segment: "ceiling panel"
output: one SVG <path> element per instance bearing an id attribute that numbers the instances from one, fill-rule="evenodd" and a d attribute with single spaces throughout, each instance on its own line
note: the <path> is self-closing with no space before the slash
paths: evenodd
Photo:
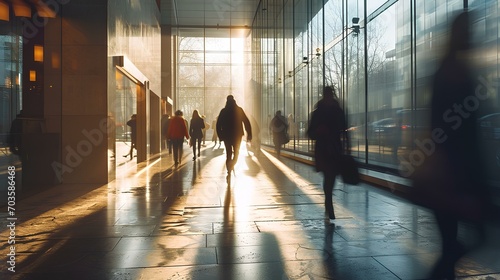
<path id="1" fill-rule="evenodd" d="M 161 6 L 162 24 L 167 25 L 171 25 L 180 27 L 184 26 L 188 26 L 192 27 L 197 26 L 201 27 L 206 26 L 215 26 L 236 28 L 243 27 L 251 27 L 255 13 L 259 4 L 259 0 L 161 0 Z"/>

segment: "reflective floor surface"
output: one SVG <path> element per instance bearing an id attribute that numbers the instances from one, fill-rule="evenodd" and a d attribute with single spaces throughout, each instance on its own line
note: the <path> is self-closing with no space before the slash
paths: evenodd
<path id="1" fill-rule="evenodd" d="M 356 186 L 345 185 L 338 179 L 334 190 L 335 220 L 325 218 L 323 204 L 322 177 L 310 166 L 263 151 L 257 155 L 242 148 L 239 160 L 228 184 L 226 178 L 224 149 L 207 142 L 198 159 L 192 160 L 192 152 L 185 146 L 184 158 L 179 167 L 175 167 L 168 153 L 153 161 L 136 165 L 134 160 L 122 165 L 117 180 L 105 185 L 60 185 L 17 202 L 15 212 L 15 230 L 8 227 L 12 221 L 5 208 L 0 212 L 1 238 L 1 279 L 282 279 L 425 279 L 439 256 L 440 242 L 432 215 L 425 209 L 414 206 L 390 192 L 364 184 Z M 500 279 L 500 231 L 497 225 L 487 225 L 486 237 L 478 237 L 485 242 L 483 246 L 464 257 L 456 268 L 459 279 Z M 465 224 L 460 230 L 466 240 L 476 240 L 467 236 L 472 232 Z M 15 249 L 8 241 L 10 236 L 15 238 Z M 7 263 L 12 256 L 12 251 L 15 255 L 15 263 Z"/>

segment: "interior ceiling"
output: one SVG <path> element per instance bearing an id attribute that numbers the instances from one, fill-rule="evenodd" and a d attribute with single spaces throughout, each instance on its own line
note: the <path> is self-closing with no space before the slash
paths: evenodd
<path id="1" fill-rule="evenodd" d="M 205 27 L 238 28 L 250 28 L 257 10 L 260 0 L 161 0 L 161 11 L 162 25 L 169 25 L 177 27 Z"/>

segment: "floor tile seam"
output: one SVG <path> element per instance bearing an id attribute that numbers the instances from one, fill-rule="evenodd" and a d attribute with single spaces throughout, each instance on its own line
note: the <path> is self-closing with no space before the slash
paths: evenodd
<path id="1" fill-rule="evenodd" d="M 372 259 L 382 267 L 385 269 L 394 276 L 398 278 L 398 279 L 402 279 L 399 276 L 388 267 L 376 259 L 377 258 L 372 257 Z"/>
<path id="2" fill-rule="evenodd" d="M 323 205 L 323 203 L 319 202 L 312 202 L 308 203 L 277 203 L 259 204 L 239 205 L 234 205 L 228 206 L 231 208 L 245 208 L 260 207 L 264 207 L 275 206 L 273 207 L 277 208 L 280 206 L 286 206 L 307 205 Z M 194 209 L 213 208 L 219 208 L 223 209 L 228 207 L 226 206 L 222 205 L 217 205 L 219 206 L 185 206 L 186 209 Z"/>
<path id="3" fill-rule="evenodd" d="M 338 232 L 336 231 L 337 234 L 344 239 L 349 242 L 370 242 L 389 241 L 393 241 L 397 240 L 402 241 L 414 240 L 414 238 L 409 238 L 411 237 L 405 238 L 399 238 L 397 239 L 385 237 L 381 238 L 362 239 L 350 238 L 349 237 L 344 235 L 342 232 Z M 431 240 L 425 240 L 433 243 L 435 243 Z M 436 244 L 440 244 L 437 240 L 436 243 Z"/>
<path id="4" fill-rule="evenodd" d="M 318 218 L 314 218 L 294 219 L 279 219 L 267 220 L 269 219 L 261 220 L 253 220 L 254 222 L 259 223 L 279 222 L 292 222 L 297 221 L 295 222 L 310 221 L 326 221 L 330 220 L 325 217 L 319 217 L 318 215 Z M 345 220 L 350 220 L 353 218 L 351 217 L 347 217 L 345 218 L 339 217 L 334 220 L 334 221 Z"/>
<path id="5" fill-rule="evenodd" d="M 419 236 L 419 237 L 428 239 L 430 237 L 423 235 L 423 234 L 409 228 L 405 226 L 401 225 L 399 225 L 403 228 Z M 437 227 L 437 226 L 435 223 L 434 225 Z"/>
<path id="6" fill-rule="evenodd" d="M 263 244 L 266 243 L 267 242 L 262 242 L 264 243 L 262 244 L 247 244 L 239 245 L 237 244 L 233 245 L 221 244 L 217 244 L 213 246 L 208 246 L 205 248 L 255 248 L 262 247 L 267 248 L 268 246 L 267 244 Z M 300 244 L 298 243 L 281 243 L 281 241 L 278 245 L 280 246 L 278 247 L 287 246 L 294 246 L 298 248 L 300 247 Z"/>
<path id="7" fill-rule="evenodd" d="M 23 244 L 27 244 L 22 242 L 24 241 L 28 241 L 31 243 L 41 241 L 39 242 L 46 241 L 65 240 L 81 240 L 83 239 L 88 240 L 92 240 L 96 239 L 100 240 L 105 239 L 120 239 L 123 237 L 112 237 L 114 236 L 107 237 L 95 236 L 91 237 L 79 236 L 71 236 L 59 237 L 56 236 L 52 237 L 36 239 L 21 239 L 18 241 L 16 237 L 16 243 Z"/>

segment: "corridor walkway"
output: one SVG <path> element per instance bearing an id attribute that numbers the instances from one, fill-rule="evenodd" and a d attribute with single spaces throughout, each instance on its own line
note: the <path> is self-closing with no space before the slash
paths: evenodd
<path id="1" fill-rule="evenodd" d="M 124 165 L 120 179 L 103 186 L 87 185 L 61 185 L 17 202 L 15 237 L 15 272 L 7 271 L 10 266 L 5 260 L 11 246 L 7 242 L 9 233 L 6 208 L 1 210 L 1 279 L 254 279 L 258 280 L 297 279 L 424 279 L 439 255 L 439 241 L 432 215 L 427 210 L 416 207 L 390 193 L 368 185 L 350 186 L 338 181 L 334 191 L 334 201 L 337 220 L 325 220 L 321 184 L 322 178 L 311 167 L 264 151 L 258 156 L 246 151 L 244 145 L 229 187 L 226 181 L 224 149 L 215 147 L 209 141 L 200 158 L 192 162 L 192 155 L 186 145 L 183 162 L 176 169 L 168 155 L 148 163 Z M 488 244 L 482 249 L 467 256 L 460 264 L 457 271 L 465 279 L 500 279 L 498 228 L 492 225 L 488 231 Z"/>

